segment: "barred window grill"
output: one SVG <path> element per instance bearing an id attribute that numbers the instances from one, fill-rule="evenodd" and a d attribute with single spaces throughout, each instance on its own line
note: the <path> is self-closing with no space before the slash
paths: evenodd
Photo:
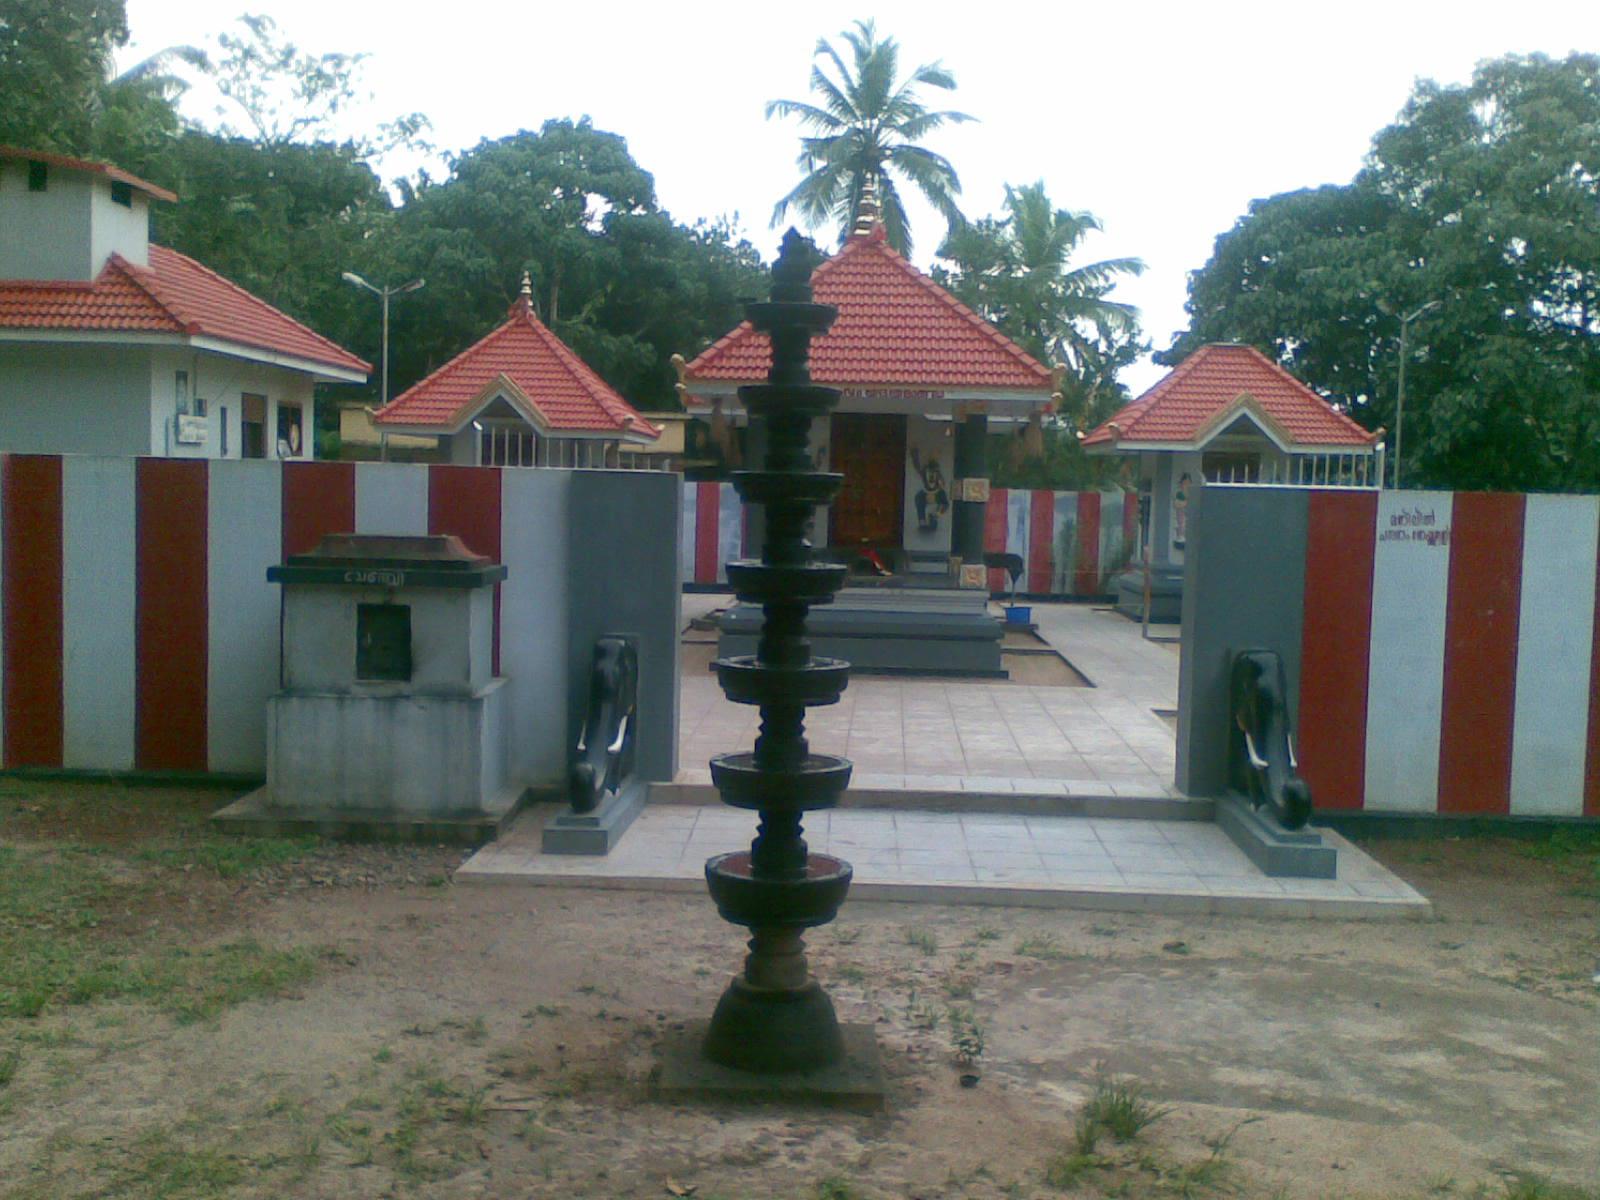
<path id="1" fill-rule="evenodd" d="M 1374 454 L 1337 453 L 1293 454 L 1284 459 L 1272 458 L 1262 462 L 1252 455 L 1207 455 L 1202 468 L 1205 481 L 1210 484 L 1306 487 L 1337 489 L 1377 490 L 1382 488 L 1384 457 L 1381 451 Z"/>

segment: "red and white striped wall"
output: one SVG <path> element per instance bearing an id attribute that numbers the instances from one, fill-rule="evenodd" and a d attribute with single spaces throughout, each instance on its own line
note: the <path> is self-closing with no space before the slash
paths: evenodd
<path id="1" fill-rule="evenodd" d="M 1102 595 L 1110 591 L 1110 578 L 1129 562 L 1137 542 L 1138 500 L 1122 492 L 1066 492 L 993 488 L 986 510 L 985 551 L 1015 553 L 1024 559 L 1025 569 L 1016 590 L 1037 595 L 1081 596 Z M 1009 591 L 1012 583 L 1004 571 L 990 569 L 989 584 L 992 591 Z"/>
<path id="2" fill-rule="evenodd" d="M 558 762 L 563 758 L 565 642 L 550 629 L 552 579 L 559 580 L 568 523 L 559 473 L 448 466 L 0 455 L 0 761 L 7 767 L 260 773 L 265 767 L 265 701 L 278 687 L 279 588 L 265 579 L 268 566 L 313 547 L 327 532 L 458 534 L 469 548 L 507 564 L 510 576 L 496 593 L 496 663 L 523 685 L 516 707 L 554 705 L 560 719 L 531 721 L 516 754 Z M 502 606 L 517 614 L 542 614 L 534 620 L 501 621 Z M 538 693 L 547 682 L 554 702 Z"/>
<path id="3" fill-rule="evenodd" d="M 1119 492 L 1065 492 L 993 489 L 986 511 L 985 550 L 1020 554 L 1027 568 L 1017 587 L 1018 592 L 1065 596 L 1102 595 L 1110 591 L 1110 577 L 1128 563 L 1137 540 L 1138 508 L 1136 499 Z M 686 584 L 713 585 L 726 583 L 725 563 L 753 552 L 744 511 L 731 482 L 685 482 L 679 555 L 681 579 Z M 1010 591 L 1010 579 L 1000 570 L 991 570 L 989 582 L 992 591 Z"/>
<path id="4" fill-rule="evenodd" d="M 1600 817 L 1600 497 L 1423 492 L 1312 492 L 1309 499 L 1298 734 L 1302 767 L 1319 807 L 1400 812 L 1529 816 Z"/>
<path id="5" fill-rule="evenodd" d="M 684 481 L 679 546 L 680 580 L 688 584 L 713 585 L 726 583 L 726 563 L 747 556 L 748 524 L 743 506 L 732 483 Z"/>

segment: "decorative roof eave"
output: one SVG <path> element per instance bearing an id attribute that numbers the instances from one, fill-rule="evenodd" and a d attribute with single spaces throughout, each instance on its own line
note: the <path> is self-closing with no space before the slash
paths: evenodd
<path id="1" fill-rule="evenodd" d="M 502 373 L 490 381 L 472 398 L 458 408 L 450 417 L 435 423 L 410 423 L 382 417 L 382 410 L 373 413 L 373 423 L 388 432 L 401 432 L 435 436 L 452 436 L 460 433 L 498 399 L 504 399 L 543 439 L 620 440 L 648 446 L 659 439 L 659 431 L 647 421 L 641 419 L 636 426 L 619 426 L 607 428 L 565 428 L 552 425 L 537 403 L 506 374 Z"/>
<path id="2" fill-rule="evenodd" d="M 861 385 L 840 385 L 817 379 L 818 384 L 838 389 L 845 399 L 876 396 L 925 403 L 930 399 L 953 405 L 981 406 L 987 404 L 1016 405 L 1041 409 L 1052 407 L 1060 394 L 1026 389 L 989 388 L 932 385 L 917 387 L 896 383 Z M 738 389 L 759 382 L 751 380 L 742 382 L 724 381 L 696 381 L 691 384 L 678 384 L 677 393 L 687 412 L 705 411 L 716 401 L 733 400 L 732 405 L 724 404 L 724 411 L 730 413 L 744 412 L 738 401 Z"/>
<path id="3" fill-rule="evenodd" d="M 84 172 L 126 184 L 154 199 L 169 202 L 177 202 L 178 196 L 169 190 L 148 182 L 111 164 L 72 157 L 51 152 L 32 150 L 11 145 L 0 145 L 0 161 L 11 160 L 35 161 L 65 169 Z"/>
<path id="4" fill-rule="evenodd" d="M 1247 390 L 1212 415 L 1196 432 L 1191 440 L 1196 449 L 1202 448 L 1220 436 L 1241 416 L 1246 418 L 1281 451 L 1288 453 L 1294 449 L 1294 440 L 1280 422 L 1264 409 L 1260 402 Z"/>
<path id="5" fill-rule="evenodd" d="M 0 328 L 0 341 L 31 343 L 115 345 L 199 350 L 312 375 L 317 382 L 336 383 L 365 383 L 368 377 L 366 373 L 261 348 L 227 339 L 178 331 L 156 331 L 38 328 Z"/>

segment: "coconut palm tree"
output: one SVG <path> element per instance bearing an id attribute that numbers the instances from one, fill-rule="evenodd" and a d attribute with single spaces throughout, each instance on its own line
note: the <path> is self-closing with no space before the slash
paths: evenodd
<path id="1" fill-rule="evenodd" d="M 1022 187 L 1007 186 L 1004 219 L 987 218 L 951 232 L 939 252 L 955 269 L 938 273 L 956 295 L 1041 359 L 1074 363 L 1098 333 L 1137 335 L 1139 315 L 1134 307 L 1108 298 L 1119 278 L 1141 274 L 1145 265 L 1138 258 L 1118 258 L 1072 267 L 1069 261 L 1087 235 L 1102 228 L 1093 213 L 1053 208 L 1042 181 Z"/>
<path id="2" fill-rule="evenodd" d="M 893 38 L 879 38 L 870 19 L 840 34 L 852 55 L 849 64 L 826 38 L 818 40 L 809 85 L 821 98 L 820 105 L 796 100 L 769 100 L 765 109 L 767 118 L 797 116 L 810 134 L 804 137 L 797 161 L 805 178 L 776 205 L 771 223 L 776 226 L 793 207 L 813 225 L 837 218 L 841 225 L 841 242 L 847 237 L 867 179 L 876 181 L 888 240 L 897 251 L 909 256 L 912 242 L 896 179 L 911 183 L 954 227 L 963 220 L 955 201 L 961 186 L 953 166 L 943 157 L 915 143 L 946 124 L 972 120 L 966 113 L 929 110 L 916 95 L 921 86 L 950 91 L 956 87 L 954 76 L 939 62 L 918 66 L 903 80 L 898 78 L 898 44 Z"/>

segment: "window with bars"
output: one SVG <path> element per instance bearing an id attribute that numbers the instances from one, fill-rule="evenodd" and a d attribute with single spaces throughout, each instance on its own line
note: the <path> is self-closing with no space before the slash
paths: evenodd
<path id="1" fill-rule="evenodd" d="M 540 441 L 534 431 L 524 426 L 508 423 L 484 423 L 479 429 L 479 465 L 508 466 L 535 466 Z"/>

